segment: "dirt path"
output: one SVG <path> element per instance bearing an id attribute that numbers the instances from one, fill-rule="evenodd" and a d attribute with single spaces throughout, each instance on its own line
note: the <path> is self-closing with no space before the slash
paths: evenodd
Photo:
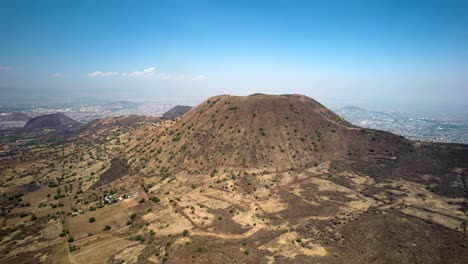
<path id="1" fill-rule="evenodd" d="M 226 239 L 240 239 L 252 236 L 253 235 L 257 232 L 263 228 L 261 227 L 258 226 L 254 227 L 248 231 L 242 234 L 237 234 L 217 233 L 203 231 L 200 231 L 196 230 L 192 231 L 193 235 L 198 236 L 212 236 L 221 238 Z"/>
<path id="2" fill-rule="evenodd" d="M 75 259 L 80 256 L 84 254 L 86 254 L 90 251 L 95 251 L 100 248 L 104 247 L 110 244 L 115 243 L 118 241 L 123 241 L 127 242 L 128 240 L 123 238 L 112 236 L 107 237 L 111 240 L 108 241 L 104 241 L 100 242 L 96 245 L 92 245 L 91 247 L 80 252 L 70 257 L 72 263 L 74 264 L 78 264 L 80 262 L 76 262 Z M 136 244 L 138 242 L 135 242 L 132 244 Z M 130 243 L 129 247 L 131 245 Z"/>

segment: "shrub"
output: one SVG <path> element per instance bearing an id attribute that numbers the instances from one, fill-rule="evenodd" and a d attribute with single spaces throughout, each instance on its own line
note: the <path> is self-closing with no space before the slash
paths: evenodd
<path id="1" fill-rule="evenodd" d="M 145 202 L 145 199 L 143 198 L 141 198 L 139 202 L 140 204 Z"/>
<path id="2" fill-rule="evenodd" d="M 103 230 L 103 231 L 107 231 L 111 230 L 111 226 L 107 225 L 106 225 Z"/>
<path id="3" fill-rule="evenodd" d="M 186 229 L 184 230 L 183 230 L 182 234 L 184 237 L 189 235 L 189 231 Z"/>
<path id="4" fill-rule="evenodd" d="M 94 223 L 95 222 L 95 218 L 94 217 L 90 217 L 92 218 L 89 218 L 89 223 Z"/>
<path id="5" fill-rule="evenodd" d="M 136 215 L 138 214 L 134 213 L 132 215 L 131 213 L 130 219 L 133 220 L 138 216 Z"/>
<path id="6" fill-rule="evenodd" d="M 68 240 L 69 244 L 70 243 L 74 242 L 74 238 L 73 237 L 69 237 Z"/>
<path id="7" fill-rule="evenodd" d="M 77 245 L 73 245 L 69 247 L 70 252 L 72 252 L 80 249 L 80 247 L 75 246 Z"/>
<path id="8" fill-rule="evenodd" d="M 160 199 L 157 197 L 153 196 L 149 199 L 152 201 L 156 203 L 160 202 Z"/>

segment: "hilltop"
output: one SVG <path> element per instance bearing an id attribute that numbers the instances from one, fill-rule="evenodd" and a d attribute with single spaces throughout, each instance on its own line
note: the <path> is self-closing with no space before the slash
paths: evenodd
<path id="1" fill-rule="evenodd" d="M 83 124 L 77 121 L 72 119 L 61 113 L 57 113 L 55 114 L 51 114 L 39 116 L 33 118 L 28 121 L 25 125 L 22 130 L 26 132 L 30 132 L 35 130 L 49 128 L 47 129 L 64 130 L 68 130 L 79 127 Z"/>
<path id="2" fill-rule="evenodd" d="M 206 171 L 221 168 L 230 168 L 238 170 L 286 170 L 296 168 L 310 168 L 324 161 L 345 157 L 351 152 L 360 152 L 359 148 L 368 147 L 367 151 L 387 140 L 389 150 L 409 144 L 405 139 L 385 133 L 360 130 L 348 123 L 313 99 L 300 95 L 269 95 L 258 94 L 244 97 L 238 96 L 219 96 L 208 99 L 180 118 L 174 121 L 170 121 L 135 131 L 131 136 L 138 139 L 130 142 L 127 153 L 143 153 L 134 159 L 135 166 L 143 166 L 149 169 L 158 163 L 161 171 L 168 170 Z M 375 132 L 382 137 L 380 141 L 370 140 Z M 142 163 L 141 160 L 149 160 L 157 162 Z M 175 162 L 177 167 L 170 166 Z"/>

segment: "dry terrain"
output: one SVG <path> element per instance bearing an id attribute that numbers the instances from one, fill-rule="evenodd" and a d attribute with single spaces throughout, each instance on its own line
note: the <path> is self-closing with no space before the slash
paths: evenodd
<path id="1" fill-rule="evenodd" d="M 463 145 L 414 142 L 385 132 L 354 127 L 313 99 L 299 95 L 255 95 L 242 97 L 222 95 L 207 100 L 177 119 L 164 121 L 154 118 L 131 116 L 101 119 L 90 124 L 60 143 L 24 144 L 20 141 L 3 146 L 4 155 L 0 157 L 1 226 L 0 233 L 0 262 L 5 263 L 348 263 L 465 263 L 468 258 L 468 242 L 463 239 L 464 223 L 468 222 L 468 146 Z"/>

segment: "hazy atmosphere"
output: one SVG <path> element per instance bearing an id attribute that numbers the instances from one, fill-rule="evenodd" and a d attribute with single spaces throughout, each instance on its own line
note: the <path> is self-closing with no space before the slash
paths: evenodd
<path id="1" fill-rule="evenodd" d="M 149 1 L 93 0 L 0 0 L 0 263 L 4 264 L 231 264 L 315 264 L 388 264 L 411 263 L 438 264 L 466 264 L 468 259 L 468 0 L 344 0 L 340 1 L 258 0 L 153 0 Z"/>
<path id="2" fill-rule="evenodd" d="M 468 95 L 468 5 L 466 1 L 332 1 L 250 1 L 114 1 L 110 4 L 104 1 L 0 1 L 0 87 L 2 103 L 21 103 L 40 100 L 75 100 L 80 98 L 140 100 L 180 97 L 192 98 L 200 101 L 215 94 L 288 93 L 305 94 L 329 104 L 398 104 L 430 107 L 465 107 Z"/>

